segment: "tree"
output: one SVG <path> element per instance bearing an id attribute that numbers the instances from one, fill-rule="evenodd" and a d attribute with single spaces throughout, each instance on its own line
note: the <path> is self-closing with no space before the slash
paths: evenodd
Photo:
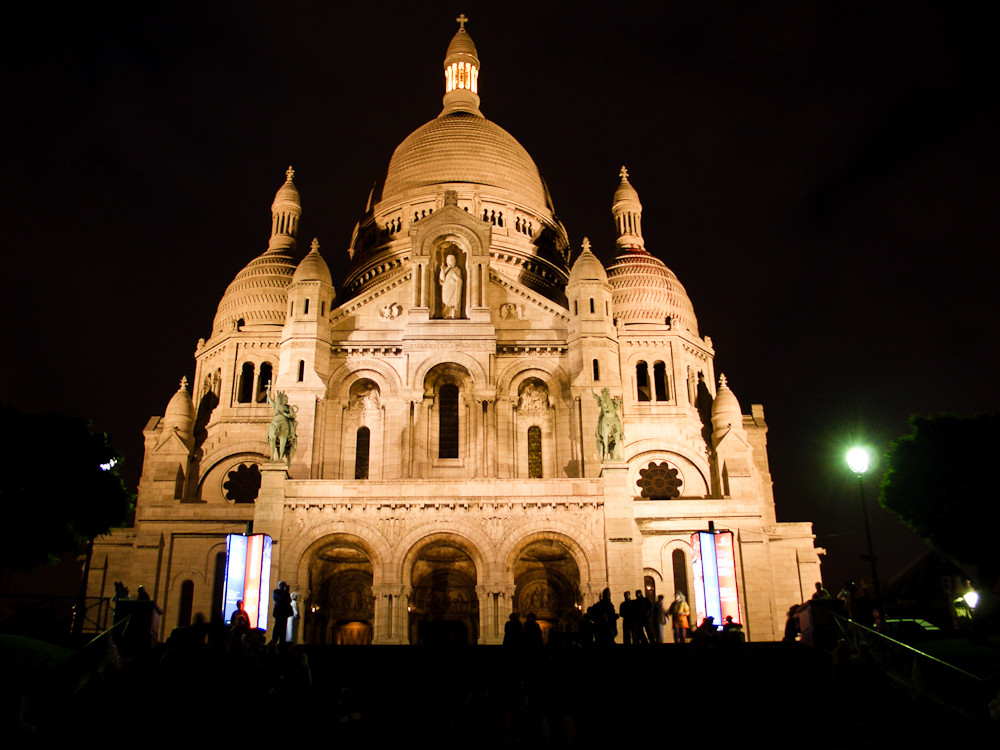
<path id="1" fill-rule="evenodd" d="M 980 586 L 993 587 L 1000 572 L 1000 558 L 995 553 L 996 537 L 1000 524 L 1000 506 L 994 467 L 1000 452 L 1000 415 L 984 415 L 964 418 L 952 416 L 927 417 L 911 416 L 912 432 L 894 441 L 886 456 L 887 470 L 881 483 L 880 500 L 882 506 L 896 514 L 934 548 L 957 561 L 975 566 Z"/>
<path id="2" fill-rule="evenodd" d="M 82 551 L 87 542 L 125 521 L 134 505 L 134 498 L 126 490 L 119 469 L 120 458 L 105 433 L 95 432 L 86 420 L 59 415 L 26 415 L 0 405 L 0 417 L 4 426 L 0 443 L 4 465 L 0 473 L 0 510 L 3 514 L 5 533 L 0 540 L 0 570 L 11 569 L 27 570 L 49 561 L 62 553 Z"/>

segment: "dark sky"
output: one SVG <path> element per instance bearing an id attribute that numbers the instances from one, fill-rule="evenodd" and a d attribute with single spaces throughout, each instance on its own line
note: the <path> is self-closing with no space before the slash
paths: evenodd
<path id="1" fill-rule="evenodd" d="M 623 163 L 642 199 L 647 247 L 679 275 L 742 407 L 765 404 L 779 520 L 811 520 L 827 554 L 825 575 L 831 588 L 864 572 L 856 483 L 841 464 L 844 446 L 861 438 L 880 452 L 907 428 L 908 414 L 997 412 L 997 283 L 998 109 L 994 34 L 977 10 L 954 3 L 828 1 L 778 3 L 673 2 L 628 4 L 491 2 L 355 3 L 256 2 L 86 3 L 27 2 L 7 13 L 2 34 L 3 225 L 9 233 L 3 268 L 2 400 L 29 412 L 57 411 L 86 416 L 113 434 L 134 481 L 141 463 L 141 429 L 150 415 L 161 414 L 181 375 L 192 376 L 194 343 L 209 332 L 218 301 L 237 270 L 267 247 L 271 200 L 291 163 L 304 205 L 300 241 L 318 236 L 337 283 L 344 277 L 347 244 L 372 184 L 403 137 L 441 110 L 443 55 L 463 11 L 480 54 L 482 111 L 520 140 L 538 164 L 575 248 L 587 234 L 605 262 L 614 254 L 611 198 Z M 874 512 L 876 542 L 886 579 L 921 552 L 923 546 L 881 509 Z"/>

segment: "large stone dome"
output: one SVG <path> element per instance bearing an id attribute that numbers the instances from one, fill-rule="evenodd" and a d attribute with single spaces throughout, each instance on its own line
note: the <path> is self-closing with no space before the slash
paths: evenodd
<path id="1" fill-rule="evenodd" d="M 450 183 L 464 183 L 486 186 L 510 191 L 515 199 L 543 215 L 547 214 L 548 203 L 544 186 L 537 167 L 527 151 L 503 128 L 475 113 L 455 112 L 437 118 L 417 129 L 397 147 L 390 161 L 381 196 L 383 201 L 401 198 L 412 190 Z"/>
<path id="2" fill-rule="evenodd" d="M 669 317 L 672 329 L 686 330 L 698 336 L 697 321 L 693 306 L 683 286 L 673 272 L 660 260 L 644 249 L 630 247 L 617 256 L 608 269 L 608 280 L 611 285 L 615 317 L 624 323 L 664 323 Z"/>

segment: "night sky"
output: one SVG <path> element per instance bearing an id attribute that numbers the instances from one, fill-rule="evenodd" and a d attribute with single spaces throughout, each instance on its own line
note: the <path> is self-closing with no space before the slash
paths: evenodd
<path id="1" fill-rule="evenodd" d="M 643 203 L 646 246 L 679 275 L 741 406 L 764 403 L 779 521 L 813 520 L 830 589 L 866 571 L 856 482 L 842 464 L 844 446 L 863 439 L 880 452 L 907 428 L 909 414 L 996 412 L 998 127 L 995 27 L 960 3 L 844 2 L 615 4 L 464 2 L 381 3 L 218 2 L 24 3 L 6 14 L 2 98 L 4 255 L 2 400 L 25 411 L 81 414 L 112 434 L 134 484 L 141 466 L 142 428 L 150 415 L 161 414 L 182 375 L 193 376 L 195 341 L 208 336 L 217 304 L 232 277 L 268 244 L 271 201 L 290 163 L 303 201 L 300 249 L 317 235 L 337 284 L 343 279 L 352 228 L 397 143 L 441 110 L 443 55 L 462 11 L 480 55 L 482 112 L 516 137 L 536 160 L 575 249 L 587 235 L 605 263 L 615 254 L 611 201 L 623 163 Z M 880 508 L 873 513 L 875 541 L 886 580 L 926 548 Z"/>

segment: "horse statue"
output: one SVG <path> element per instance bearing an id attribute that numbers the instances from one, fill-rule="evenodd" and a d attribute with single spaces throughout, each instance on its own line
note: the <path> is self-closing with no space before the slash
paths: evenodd
<path id="1" fill-rule="evenodd" d="M 603 461 L 620 461 L 622 457 L 621 450 L 624 437 L 621 419 L 619 413 L 622 401 L 621 397 L 611 395 L 608 388 L 604 388 L 599 396 L 591 391 L 601 411 L 597 424 L 596 433 L 597 447 Z"/>
<path id="2" fill-rule="evenodd" d="M 296 414 L 298 410 L 296 406 L 288 404 L 287 394 L 278 391 L 277 398 L 272 398 L 271 382 L 269 381 L 266 388 L 267 402 L 274 410 L 274 415 L 268 429 L 267 439 L 271 450 L 271 461 L 279 461 L 285 459 L 289 464 L 295 450 L 297 441 L 296 432 Z"/>

